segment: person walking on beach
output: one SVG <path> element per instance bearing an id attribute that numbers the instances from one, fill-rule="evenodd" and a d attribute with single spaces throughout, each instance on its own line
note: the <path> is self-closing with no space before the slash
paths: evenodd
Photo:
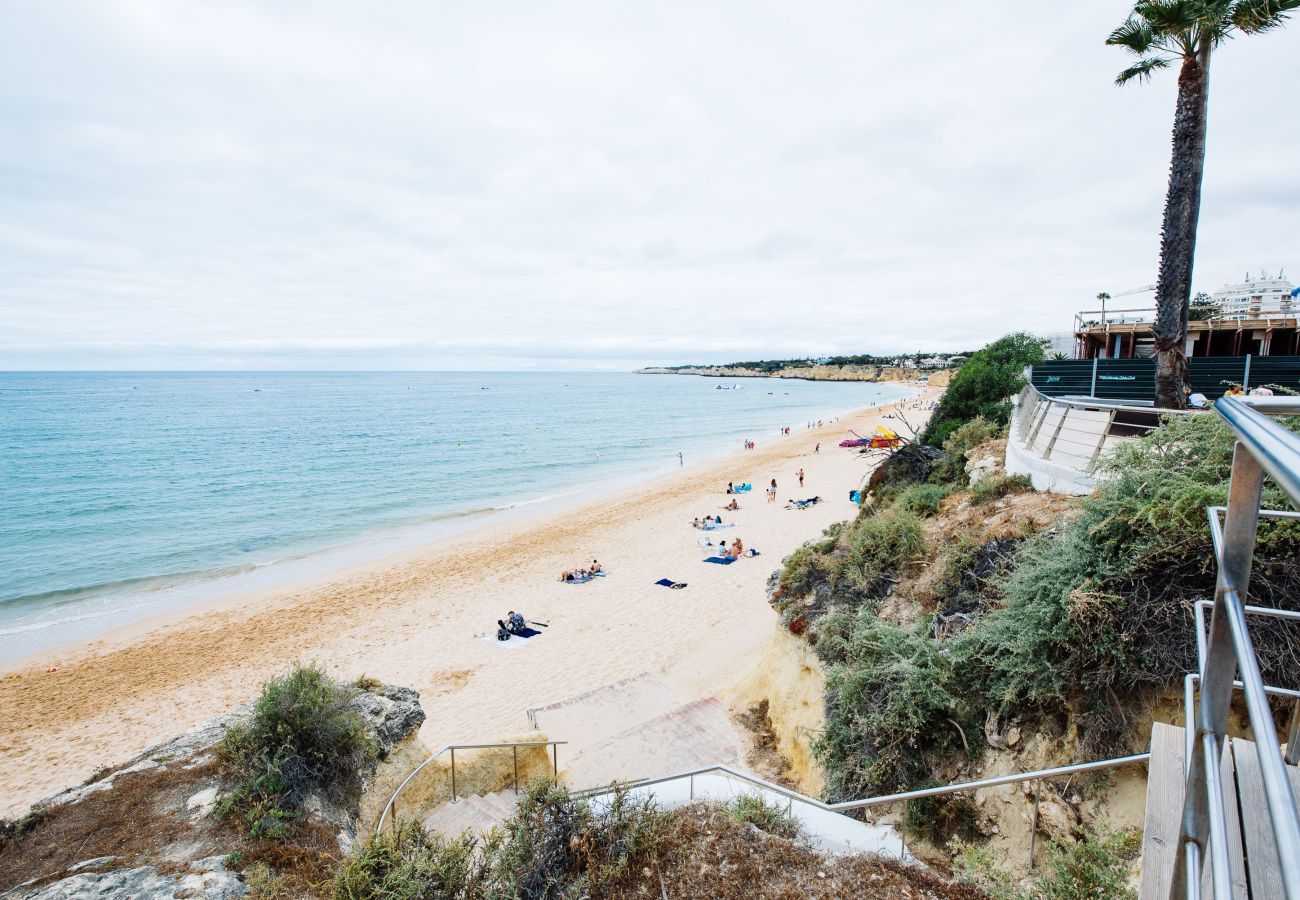
<path id="1" fill-rule="evenodd" d="M 767 491 L 767 498 L 768 502 L 775 502 L 777 493 L 777 483 L 775 479 L 772 479 L 770 486 Z"/>
<path id="2" fill-rule="evenodd" d="M 819 455 L 820 449 L 820 443 L 817 443 L 815 447 L 814 453 Z"/>
<path id="3" fill-rule="evenodd" d="M 679 458 L 679 467 L 684 467 L 684 460 L 683 455 L 680 450 L 678 454 Z"/>
<path id="4" fill-rule="evenodd" d="M 805 473 L 803 468 L 800 468 L 797 473 L 796 472 L 799 482 L 799 486 L 802 488 L 804 484 Z"/>

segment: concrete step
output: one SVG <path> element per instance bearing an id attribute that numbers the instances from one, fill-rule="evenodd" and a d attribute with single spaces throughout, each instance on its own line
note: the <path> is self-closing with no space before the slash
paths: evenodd
<path id="1" fill-rule="evenodd" d="M 534 727 L 551 735 L 559 735 L 569 742 L 569 748 L 586 747 L 668 712 L 680 705 L 682 701 L 670 688 L 651 675 L 646 673 L 528 711 Z"/>
<path id="2" fill-rule="evenodd" d="M 654 718 L 606 738 L 577 755 L 568 767 L 568 784 L 579 789 L 604 786 L 614 781 L 627 781 L 677 772 L 716 763 L 736 765 L 741 757 L 743 743 L 719 701 L 713 697 L 679 706 Z"/>
<path id="3" fill-rule="evenodd" d="M 516 798 L 511 788 L 486 795 L 471 794 L 452 802 L 445 803 L 435 809 L 422 823 L 426 830 L 442 833 L 447 836 L 456 836 L 467 830 L 480 834 L 500 825 L 514 813 L 516 806 Z"/>

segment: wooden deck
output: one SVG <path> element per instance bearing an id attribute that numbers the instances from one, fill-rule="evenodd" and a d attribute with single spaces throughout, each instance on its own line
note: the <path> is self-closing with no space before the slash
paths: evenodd
<path id="1" fill-rule="evenodd" d="M 1232 866 L 1233 897 L 1254 900 L 1282 900 L 1283 895 L 1255 743 L 1234 738 L 1225 747 L 1220 764 Z M 1168 896 L 1180 829 L 1184 786 L 1184 729 L 1161 723 L 1153 724 L 1139 900 L 1166 900 Z M 1202 897 L 1213 897 L 1207 862 L 1202 879 Z M 1300 770 L 1288 766 L 1293 787 L 1300 796 Z"/>

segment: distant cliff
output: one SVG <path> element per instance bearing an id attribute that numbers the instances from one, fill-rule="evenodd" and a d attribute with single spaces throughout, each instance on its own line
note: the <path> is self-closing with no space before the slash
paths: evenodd
<path id="1" fill-rule="evenodd" d="M 742 367 L 725 366 L 672 368 L 658 367 L 649 367 L 636 370 L 637 374 L 674 374 L 729 378 L 748 377 L 779 378 L 821 381 L 912 382 L 926 375 L 930 384 L 936 386 L 946 386 L 953 370 L 923 370 L 871 365 L 815 365 L 806 367 L 794 367 L 768 372 Z"/>

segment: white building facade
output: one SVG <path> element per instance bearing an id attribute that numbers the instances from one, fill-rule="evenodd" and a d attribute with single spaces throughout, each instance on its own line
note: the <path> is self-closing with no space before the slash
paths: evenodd
<path id="1" fill-rule="evenodd" d="M 1223 286 L 1211 296 L 1221 310 L 1221 318 L 1231 320 L 1258 318 L 1269 313 L 1294 315 L 1297 300 L 1292 296 L 1293 286 L 1284 276 L 1282 270 L 1272 277 L 1264 270 L 1255 278 L 1248 272 L 1243 282 Z"/>

